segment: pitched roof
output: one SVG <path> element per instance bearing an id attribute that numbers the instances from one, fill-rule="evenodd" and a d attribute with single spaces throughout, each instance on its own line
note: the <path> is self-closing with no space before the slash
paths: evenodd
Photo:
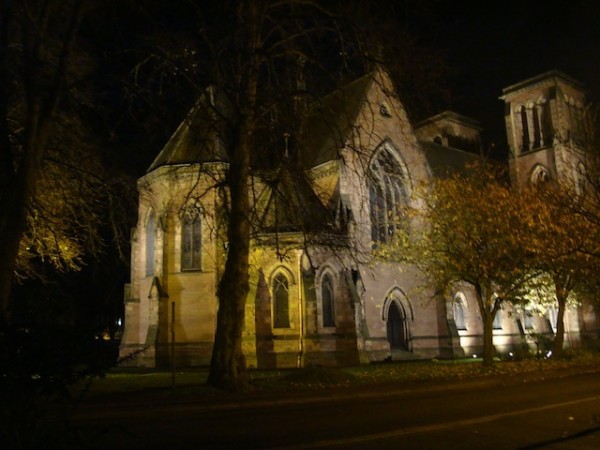
<path id="1" fill-rule="evenodd" d="M 305 168 L 311 168 L 339 157 L 339 149 L 345 145 L 363 105 L 366 100 L 368 91 L 374 79 L 374 74 L 370 73 L 356 80 L 313 103 L 310 107 L 307 117 L 302 125 L 299 139 L 300 157 L 302 163 Z"/>
<path id="2" fill-rule="evenodd" d="M 302 125 L 298 143 L 301 155 L 300 160 L 306 169 L 337 158 L 339 149 L 344 146 L 363 104 L 374 77 L 372 73 L 360 78 L 314 102 L 309 108 L 308 114 Z M 218 110 L 229 109 L 223 99 L 216 99 L 221 103 L 213 105 L 216 96 L 209 92 L 201 98 L 175 132 L 149 167 L 148 172 L 164 165 L 174 165 L 221 161 L 227 161 L 226 150 L 226 135 L 220 120 L 214 120 Z M 253 155 L 257 163 L 260 155 Z"/>
<path id="3" fill-rule="evenodd" d="M 302 170 L 291 165 L 284 165 L 278 169 L 262 172 L 258 177 L 265 186 L 257 200 L 257 213 L 259 221 L 259 226 L 263 232 L 277 232 L 294 231 L 308 233 L 333 229 L 333 213 L 324 206 L 310 185 Z"/>
<path id="4" fill-rule="evenodd" d="M 207 96 L 203 96 L 189 113 L 186 119 L 182 122 L 166 144 L 150 166 L 148 172 L 164 165 L 172 165 L 222 161 L 227 161 L 225 150 L 225 134 L 222 130 L 221 121 L 215 120 L 216 108 L 208 101 Z"/>

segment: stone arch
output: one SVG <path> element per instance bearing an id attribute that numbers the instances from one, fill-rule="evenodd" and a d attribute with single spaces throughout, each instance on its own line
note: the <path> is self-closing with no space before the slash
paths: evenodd
<path id="1" fill-rule="evenodd" d="M 270 271 L 270 275 L 268 279 L 269 285 L 272 285 L 273 280 L 279 273 L 283 273 L 288 279 L 291 285 L 296 284 L 297 281 L 292 270 L 290 270 L 287 266 L 280 264 L 275 267 Z"/>
<path id="2" fill-rule="evenodd" d="M 394 288 L 386 296 L 382 310 L 382 318 L 386 323 L 386 336 L 392 350 L 412 351 L 412 347 L 411 324 L 414 320 L 412 305 L 402 290 L 398 288 Z"/>
<path id="3" fill-rule="evenodd" d="M 412 305 L 410 301 L 402 289 L 395 287 L 388 291 L 385 297 L 384 304 L 382 310 L 382 320 L 387 320 L 390 305 L 392 301 L 398 302 L 405 310 L 407 314 L 407 317 L 411 322 L 414 321 L 414 313 Z"/>
<path id="4" fill-rule="evenodd" d="M 539 183 L 544 182 L 550 181 L 551 177 L 550 178 L 550 173 L 546 167 L 538 162 L 531 170 L 529 180 L 532 185 L 535 185 Z"/>
<path id="5" fill-rule="evenodd" d="M 406 183 L 407 194 L 410 195 L 412 188 L 412 184 L 408 167 L 401 152 L 390 138 L 386 138 L 378 144 L 369 161 L 369 171 L 377 159 L 377 156 L 385 152 L 391 156 L 397 165 L 400 173 Z"/>

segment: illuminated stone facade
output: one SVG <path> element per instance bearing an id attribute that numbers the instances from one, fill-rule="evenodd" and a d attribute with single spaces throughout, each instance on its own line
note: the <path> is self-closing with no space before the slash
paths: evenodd
<path id="1" fill-rule="evenodd" d="M 581 193 L 585 182 L 586 109 L 588 105 L 584 88 L 578 81 L 559 71 L 551 71 L 505 88 L 501 98 L 505 103 L 505 122 L 510 153 L 509 160 L 512 182 L 520 186 L 542 182 L 546 180 L 558 180 L 576 193 Z M 579 307 L 568 306 L 565 316 L 566 341 L 568 346 L 579 346 L 582 339 L 598 339 L 598 325 L 594 305 L 585 303 Z M 520 327 L 527 332 L 533 331 L 551 336 L 556 330 L 556 310 L 552 308 L 541 318 L 524 310 L 516 315 Z"/>
<path id="2" fill-rule="evenodd" d="M 299 156 L 307 178 L 298 179 L 284 166 L 276 172 L 277 187 L 258 176 L 252 180 L 252 198 L 260 228 L 253 238 L 250 260 L 250 292 L 247 299 L 243 344 L 248 366 L 261 368 L 356 364 L 382 360 L 464 356 L 479 353 L 482 343 L 482 326 L 474 296 L 466 285 L 448 298 L 436 297 L 413 267 L 373 259 L 372 246 L 386 239 L 396 226 L 388 218 L 402 202 L 412 202 L 411 191 L 420 181 L 457 169 L 480 152 L 479 123 L 449 111 L 412 127 L 401 103 L 392 95 L 392 83 L 381 71 L 359 79 L 341 91 L 324 98 L 306 122 Z M 207 365 L 210 360 L 218 303 L 216 292 L 227 247 L 221 222 L 223 198 L 214 187 L 222 179 L 227 162 L 220 156 L 218 139 L 198 137 L 199 126 L 192 117 L 182 124 L 138 184 L 140 194 L 138 223 L 132 238 L 131 275 L 121 353 L 128 364 L 153 367 L 170 365 L 174 356 L 177 367 Z M 551 177 L 563 170 L 550 150 L 558 135 L 547 127 L 548 114 L 563 107 L 556 103 L 562 94 L 541 78 L 540 83 L 516 85 L 505 90 L 508 134 L 512 152 L 523 157 L 511 161 L 515 179 L 524 183 L 537 163 L 545 167 Z M 499 351 L 508 352 L 521 345 L 528 329 L 551 334 L 551 320 L 507 307 L 499 313 L 494 343 Z M 564 87 L 570 114 L 584 102 L 577 87 L 570 80 Z M 320 227 L 308 231 L 299 225 L 305 213 L 327 218 Z M 572 312 L 566 329 L 578 339 L 581 320 L 592 321 Z M 280 192 L 289 192 L 287 210 Z"/>

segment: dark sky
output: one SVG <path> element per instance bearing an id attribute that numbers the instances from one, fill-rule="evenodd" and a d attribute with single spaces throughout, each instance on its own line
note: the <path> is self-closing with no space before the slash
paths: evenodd
<path id="1" fill-rule="evenodd" d="M 458 71 L 448 80 L 453 97 L 451 108 L 460 113 L 480 120 L 484 129 L 484 141 L 504 141 L 503 103 L 498 98 L 502 93 L 502 89 L 515 83 L 553 69 L 558 69 L 583 82 L 587 86 L 591 99 L 600 100 L 600 4 L 597 0 L 499 1 L 455 1 L 440 1 L 438 12 L 439 16 L 432 23 L 430 44 L 444 51 L 449 64 Z"/>
<path id="2" fill-rule="evenodd" d="M 479 120 L 484 129 L 483 140 L 486 148 L 491 141 L 496 142 L 501 154 L 506 147 L 503 112 L 503 102 L 499 100 L 503 88 L 553 69 L 558 69 L 579 80 L 588 88 L 591 99 L 600 101 L 600 0 L 411 0 L 419 8 L 416 17 L 409 13 L 405 18 L 420 37 L 422 44 L 442 52 L 442 57 L 453 70 L 446 78 L 452 102 L 430 100 L 435 106 L 430 113 L 449 109 Z M 165 136 L 152 152 L 146 148 L 144 158 L 139 157 L 140 175 L 145 171 L 164 143 Z M 167 137 L 177 126 L 172 119 L 156 124 Z M 167 116 L 180 117 L 168 108 L 163 108 Z M 389 0 L 395 4 L 398 0 Z"/>

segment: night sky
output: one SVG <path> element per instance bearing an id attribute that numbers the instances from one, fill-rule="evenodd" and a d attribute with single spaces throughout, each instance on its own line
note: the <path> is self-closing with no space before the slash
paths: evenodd
<path id="1" fill-rule="evenodd" d="M 436 18 L 428 32 L 431 36 L 428 44 L 443 51 L 448 64 L 456 70 L 456 74 L 447 79 L 452 96 L 450 108 L 460 113 L 480 120 L 484 131 L 484 143 L 495 142 L 500 146 L 505 146 L 503 111 L 503 102 L 498 99 L 505 87 L 553 69 L 560 70 L 584 83 L 592 100 L 600 101 L 600 3 L 594 0 L 544 1 L 495 1 L 442 1 Z"/>
<path id="2" fill-rule="evenodd" d="M 450 109 L 480 121 L 483 128 L 483 142 L 486 150 L 493 141 L 500 157 L 507 151 L 503 115 L 502 89 L 516 83 L 554 69 L 560 70 L 584 83 L 592 100 L 600 102 L 600 2 L 594 0 L 407 0 L 414 5 L 400 21 L 409 24 L 419 44 L 438 53 L 450 70 L 443 78 L 443 90 L 449 92 L 451 98 L 435 98 L 442 95 L 434 91 L 420 95 L 429 103 L 425 112 L 412 117 L 416 120 Z M 152 127 L 157 139 L 142 145 L 139 152 L 129 152 L 129 165 L 133 167 L 132 174 L 137 177 L 143 174 L 188 110 L 163 104 L 153 106 L 158 118 Z M 136 148 L 145 137 L 148 129 L 142 128 L 136 131 L 128 121 L 124 128 L 115 132 L 121 136 L 129 136 L 129 148 Z M 121 27 L 108 35 L 116 47 L 124 45 L 121 41 L 131 27 L 126 27 L 126 32 Z M 390 0 L 390 10 L 402 14 L 406 11 L 397 0 Z M 385 0 L 379 0 L 380 10 L 386 13 Z M 180 18 L 176 15 L 170 19 L 179 24 Z M 145 28 L 141 25 L 132 28 Z"/>

